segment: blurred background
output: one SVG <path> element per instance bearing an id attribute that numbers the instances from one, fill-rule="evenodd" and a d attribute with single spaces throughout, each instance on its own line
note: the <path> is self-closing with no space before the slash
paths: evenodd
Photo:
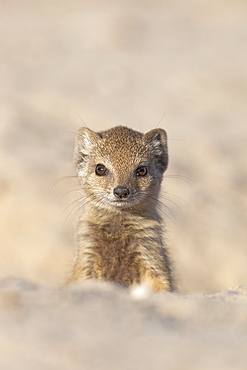
<path id="1" fill-rule="evenodd" d="M 247 3 L 243 0 L 228 2 L 221 0 L 212 1 L 110 0 L 105 1 L 53 0 L 1 0 L 0 5 L 0 190 L 0 277 L 15 276 L 42 284 L 61 284 L 66 278 L 72 265 L 75 251 L 74 236 L 75 220 L 73 206 L 67 208 L 76 198 L 77 180 L 73 177 L 53 183 L 58 178 L 75 175 L 72 162 L 75 133 L 84 123 L 93 130 L 102 130 L 121 124 L 144 132 L 158 126 L 167 130 L 169 141 L 170 164 L 164 179 L 161 199 L 165 205 L 162 209 L 167 230 L 166 238 L 175 264 L 178 284 L 183 293 L 212 292 L 247 283 L 247 83 Z"/>

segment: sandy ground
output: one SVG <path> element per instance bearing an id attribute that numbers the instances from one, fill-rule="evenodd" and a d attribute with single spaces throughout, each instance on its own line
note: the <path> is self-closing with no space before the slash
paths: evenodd
<path id="1" fill-rule="evenodd" d="M 0 343 L 1 349 L 0 368 L 6 370 L 47 369 L 120 370 L 153 369 L 157 370 L 168 369 L 200 370 L 209 369 L 245 370 L 247 362 L 247 317 L 246 313 L 247 295 L 247 287 L 240 287 L 217 294 L 183 296 L 175 294 L 140 295 L 134 294 L 109 284 L 90 283 L 63 289 L 47 287 L 40 288 L 18 280 L 6 280 L 0 282 Z"/>
<path id="2" fill-rule="evenodd" d="M 170 369 L 246 369 L 246 288 L 227 290 L 231 287 L 247 285 L 247 157 L 246 153 L 247 133 L 247 1 L 150 1 L 17 0 L 0 2 L 0 231 L 1 244 L 0 279 L 13 278 L 22 280 L 1 280 L 1 350 L 0 367 L 4 369 L 68 369 L 79 368 L 83 360 L 83 369 L 161 369 L 168 363 Z M 175 262 L 177 279 L 181 295 L 174 294 L 149 296 L 139 302 L 122 289 L 107 285 L 96 285 L 66 289 L 58 288 L 68 275 L 74 254 L 75 209 L 68 207 L 76 198 L 77 183 L 75 178 L 67 178 L 51 186 L 57 178 L 76 175 L 71 164 L 75 133 L 84 122 L 92 129 L 99 130 L 122 124 L 144 132 L 157 126 L 167 129 L 169 140 L 170 165 L 164 179 L 162 198 L 167 243 Z"/>

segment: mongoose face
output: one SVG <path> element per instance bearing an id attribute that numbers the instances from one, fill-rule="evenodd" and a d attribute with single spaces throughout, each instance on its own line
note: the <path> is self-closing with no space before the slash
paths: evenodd
<path id="1" fill-rule="evenodd" d="M 75 163 L 81 185 L 87 200 L 102 208 L 122 210 L 128 208 L 139 207 L 145 205 L 145 199 L 156 199 L 162 179 L 162 176 L 168 165 L 167 140 L 166 132 L 162 129 L 155 129 L 143 134 L 125 127 L 119 126 L 108 130 L 97 133 L 87 128 L 81 128 L 77 135 L 74 155 Z"/>

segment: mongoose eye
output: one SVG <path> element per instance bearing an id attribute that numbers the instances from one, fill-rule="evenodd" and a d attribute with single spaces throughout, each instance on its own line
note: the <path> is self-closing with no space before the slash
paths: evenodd
<path id="1" fill-rule="evenodd" d="M 141 166 L 137 168 L 136 173 L 137 176 L 142 176 L 142 177 L 146 175 L 147 173 L 147 168 L 145 166 Z"/>
<path id="2" fill-rule="evenodd" d="M 97 164 L 95 168 L 95 171 L 96 175 L 101 176 L 102 176 L 106 175 L 107 171 L 107 168 L 102 164 Z"/>

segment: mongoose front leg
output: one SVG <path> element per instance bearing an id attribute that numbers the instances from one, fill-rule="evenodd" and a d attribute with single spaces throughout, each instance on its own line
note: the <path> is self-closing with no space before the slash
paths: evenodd
<path id="1" fill-rule="evenodd" d="M 151 247 L 147 245 L 140 247 L 140 267 L 141 275 L 140 277 L 141 283 L 147 284 L 153 292 L 165 292 L 173 290 L 173 284 L 170 267 L 171 265 L 167 254 L 164 248 L 157 244 L 153 243 Z"/>
<path id="2" fill-rule="evenodd" d="M 84 281 L 88 279 L 98 278 L 97 277 L 95 273 L 95 260 L 93 244 L 90 240 L 86 240 L 86 242 L 84 238 L 84 243 L 80 243 L 77 250 L 77 254 L 75 262 L 73 268 L 72 274 L 68 280 L 67 282 L 68 284 L 78 282 Z"/>

